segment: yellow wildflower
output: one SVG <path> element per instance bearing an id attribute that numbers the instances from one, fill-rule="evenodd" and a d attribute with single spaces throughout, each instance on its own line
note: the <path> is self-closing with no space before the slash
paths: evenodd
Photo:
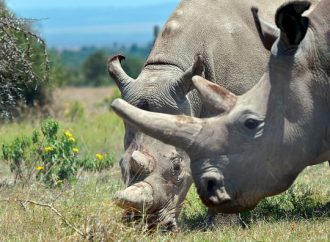
<path id="1" fill-rule="evenodd" d="M 104 157 L 102 154 L 98 153 L 97 152 L 96 157 L 97 159 L 101 161 L 102 159 L 103 161 Z"/>
<path id="2" fill-rule="evenodd" d="M 38 165 L 37 170 L 40 171 L 44 170 L 44 167 L 43 166 L 39 166 Z"/>
<path id="3" fill-rule="evenodd" d="M 76 147 L 73 148 L 73 153 L 75 153 L 75 154 L 79 153 L 79 149 Z"/>
<path id="4" fill-rule="evenodd" d="M 73 138 L 73 134 L 71 132 L 67 131 L 64 133 L 65 135 L 68 139 Z"/>
<path id="5" fill-rule="evenodd" d="M 73 142 L 75 142 L 75 138 L 74 137 L 70 137 L 69 139 L 68 137 L 68 141 Z"/>
<path id="6" fill-rule="evenodd" d="M 50 152 L 54 151 L 54 148 L 50 146 L 48 146 L 44 148 L 45 153 L 46 152 Z"/>

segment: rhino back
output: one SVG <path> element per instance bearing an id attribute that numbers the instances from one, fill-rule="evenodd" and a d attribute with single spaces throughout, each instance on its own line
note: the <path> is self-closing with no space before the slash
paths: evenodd
<path id="1" fill-rule="evenodd" d="M 256 6 L 263 10 L 260 16 L 273 23 L 273 18 L 276 8 L 285 0 L 258 0 L 254 1 L 230 0 L 183 0 L 164 26 L 163 30 L 158 38 L 148 59 L 146 65 L 161 63 L 174 65 L 183 70 L 187 69 L 192 65 L 195 54 L 202 54 L 206 61 L 207 69 L 205 74 L 207 79 L 222 85 L 236 94 L 242 94 L 251 88 L 261 76 L 264 70 L 266 64 L 268 55 L 259 38 L 253 19 L 251 12 L 251 7 Z"/>

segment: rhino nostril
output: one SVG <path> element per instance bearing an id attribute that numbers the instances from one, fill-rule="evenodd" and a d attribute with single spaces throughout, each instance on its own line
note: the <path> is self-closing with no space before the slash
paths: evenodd
<path id="1" fill-rule="evenodd" d="M 202 178 L 202 185 L 199 190 L 199 194 L 200 194 L 205 204 L 212 206 L 221 204 L 222 203 L 229 201 L 231 199 L 225 189 L 224 184 L 223 176 L 219 174 L 215 174 L 213 173 L 207 175 Z"/>
<path id="2" fill-rule="evenodd" d="M 207 181 L 207 190 L 210 194 L 213 190 L 214 192 L 214 189 L 216 185 L 217 182 L 215 181 L 217 180 L 211 179 Z"/>
<path id="3" fill-rule="evenodd" d="M 206 176 L 202 177 L 202 183 L 205 190 L 209 193 L 214 193 L 216 189 L 222 185 L 222 181 L 220 177 L 216 174 L 209 174 Z"/>

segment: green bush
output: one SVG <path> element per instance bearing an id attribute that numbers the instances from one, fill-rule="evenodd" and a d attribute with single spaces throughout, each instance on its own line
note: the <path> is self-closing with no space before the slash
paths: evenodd
<path id="1" fill-rule="evenodd" d="M 49 187 L 56 187 L 66 182 L 70 182 L 76 180 L 79 168 L 80 169 L 96 172 L 112 167 L 113 163 L 113 157 L 109 154 L 96 154 L 95 158 L 87 157 L 79 157 L 79 150 L 77 141 L 70 131 L 60 132 L 60 128 L 58 122 L 52 119 L 48 119 L 41 123 L 41 131 L 34 131 L 31 136 L 19 137 L 15 139 L 12 143 L 4 144 L 2 148 L 3 158 L 9 163 L 11 170 L 15 175 L 15 181 L 20 180 L 26 183 L 32 180 L 40 181 Z"/>
<path id="2" fill-rule="evenodd" d="M 32 147 L 32 140 L 27 137 L 23 136 L 24 137 L 19 137 L 14 140 L 10 145 L 3 145 L 2 152 L 3 150 L 3 155 L 4 159 L 9 161 L 10 159 L 10 168 L 11 172 L 15 173 L 15 180 L 19 179 L 25 181 L 27 177 L 30 177 L 33 172 L 30 168 L 34 165 L 29 163 L 31 162 L 30 155 L 31 155 L 27 147 L 30 147 L 30 151 L 35 149 L 35 147 Z"/>
<path id="3" fill-rule="evenodd" d="M 10 117 L 17 106 L 21 102 L 29 106 L 37 104 L 42 106 L 48 102 L 49 98 L 47 87 L 49 75 L 49 61 L 45 42 L 33 32 L 30 23 L 21 19 L 16 18 L 16 16 L 9 12 L 3 1 L 0 0 L 0 57 L 1 61 L 0 66 L 0 117 L 5 118 Z"/>
<path id="4" fill-rule="evenodd" d="M 86 82 L 87 83 L 92 86 L 101 86 L 108 83 L 106 83 L 109 79 L 107 76 L 107 72 L 106 63 L 107 57 L 104 51 L 100 50 L 99 50 L 89 56 L 84 63 L 82 68 Z"/>

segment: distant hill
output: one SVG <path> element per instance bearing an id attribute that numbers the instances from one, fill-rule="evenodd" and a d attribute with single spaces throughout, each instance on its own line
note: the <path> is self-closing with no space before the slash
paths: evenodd
<path id="1" fill-rule="evenodd" d="M 76 8 L 40 9 L 36 8 L 32 9 L 19 9 L 15 12 L 21 17 L 37 19 L 35 24 L 37 29 L 47 42 L 49 47 L 62 48 L 78 48 L 82 46 L 110 46 L 115 42 L 121 45 L 130 45 L 135 43 L 144 45 L 152 41 L 153 35 L 153 27 L 156 25 L 162 26 L 176 7 L 178 1 L 174 1 L 170 3 L 159 4 L 141 7 L 99 7 L 85 8 L 77 6 Z"/>
<path id="2" fill-rule="evenodd" d="M 83 64 L 89 56 L 97 51 L 102 51 L 109 57 L 115 54 L 119 54 L 119 53 L 124 55 L 128 58 L 133 58 L 140 59 L 143 64 L 149 53 L 152 47 L 150 42 L 149 44 L 144 46 L 139 46 L 133 43 L 130 47 L 112 45 L 112 47 L 102 48 L 92 47 L 94 46 L 88 47 L 83 47 L 79 49 L 75 50 L 64 50 L 60 51 L 52 49 L 51 51 L 57 54 L 60 60 L 66 67 L 77 70 L 82 67 Z"/>

